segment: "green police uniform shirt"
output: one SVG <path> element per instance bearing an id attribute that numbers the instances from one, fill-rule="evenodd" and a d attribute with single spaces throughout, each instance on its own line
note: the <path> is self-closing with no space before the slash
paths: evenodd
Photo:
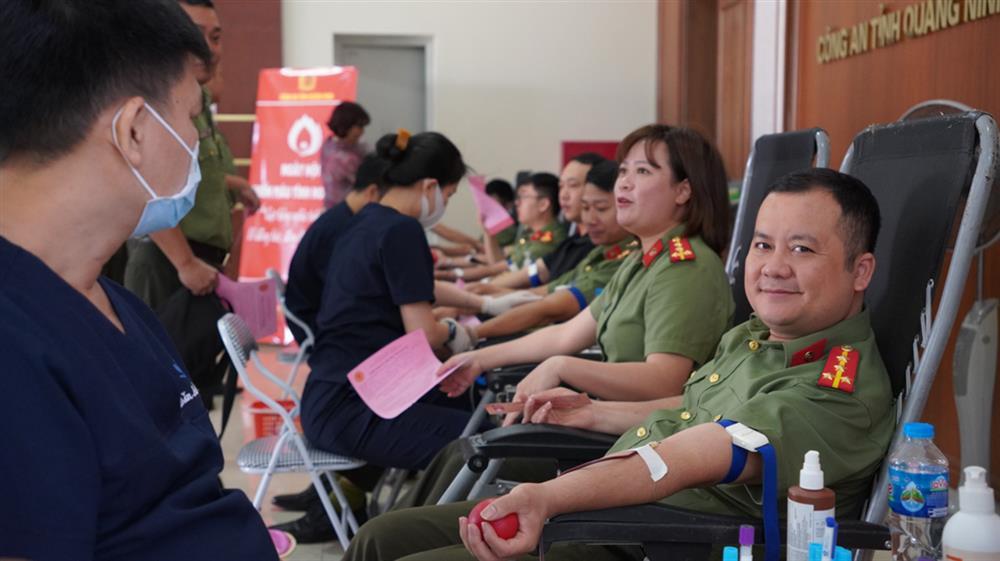
<path id="1" fill-rule="evenodd" d="M 552 252 L 568 235 L 568 225 L 554 220 L 540 230 L 534 231 L 523 225 L 519 226 L 517 239 L 511 247 L 508 261 L 514 270 L 520 269 L 528 259 L 532 262 Z"/>
<path id="2" fill-rule="evenodd" d="M 625 259 L 631 254 L 639 250 L 639 242 L 630 236 L 615 244 L 609 244 L 596 247 L 573 269 L 550 281 L 547 286 L 550 294 L 559 289 L 567 289 L 572 291 L 582 310 L 594 300 L 599 290 L 603 290 Z"/>
<path id="3" fill-rule="evenodd" d="M 518 232 L 518 225 L 511 225 L 496 234 L 495 239 L 497 243 L 502 249 L 512 245 L 516 241 Z"/>
<path id="4" fill-rule="evenodd" d="M 768 341 L 769 330 L 756 316 L 729 331 L 722 340 L 715 358 L 693 373 L 685 386 L 681 408 L 656 411 L 621 437 L 611 451 L 621 451 L 663 439 L 691 426 L 730 419 L 763 433 L 774 447 L 778 460 L 779 513 L 785 514 L 788 487 L 796 485 L 806 451 L 819 450 L 825 485 L 835 491 L 837 516 L 858 516 L 874 476 L 886 452 L 894 430 L 895 418 L 890 380 L 877 349 L 867 310 L 862 312 L 820 332 L 788 342 Z M 762 488 L 756 485 L 722 484 L 711 487 L 683 490 L 663 500 L 667 504 L 706 512 L 761 517 Z"/>
<path id="5" fill-rule="evenodd" d="M 215 126 L 210 110 L 211 98 L 207 89 L 203 88 L 203 110 L 193 121 L 199 134 L 199 161 L 201 176 L 196 195 L 195 205 L 180 223 L 181 230 L 188 239 L 206 244 L 228 251 L 231 247 L 233 239 L 231 216 L 232 201 L 225 182 L 225 175 L 232 172 L 232 158 L 225 140 Z"/>
<path id="6" fill-rule="evenodd" d="M 652 353 L 669 353 L 688 357 L 697 365 L 705 363 L 712 355 L 720 338 L 731 324 L 734 307 L 730 288 L 721 259 L 700 237 L 681 238 L 684 226 L 680 225 L 669 232 L 644 254 L 640 250 L 632 252 L 623 262 L 600 295 L 590 304 L 590 311 L 597 323 L 597 340 L 608 362 L 640 362 Z"/>

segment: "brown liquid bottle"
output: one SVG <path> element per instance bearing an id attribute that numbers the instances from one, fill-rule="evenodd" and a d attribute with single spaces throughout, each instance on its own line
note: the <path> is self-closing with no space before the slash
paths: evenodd
<path id="1" fill-rule="evenodd" d="M 799 485 L 788 488 L 787 545 L 787 561 L 808 561 L 809 542 L 822 542 L 827 517 L 835 517 L 835 492 L 825 486 L 819 459 L 819 452 L 810 450 L 806 453 L 803 467 L 800 473 Z"/>

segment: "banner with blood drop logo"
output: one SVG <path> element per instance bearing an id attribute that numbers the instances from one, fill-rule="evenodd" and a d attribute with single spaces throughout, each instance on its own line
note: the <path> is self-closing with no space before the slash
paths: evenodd
<path id="1" fill-rule="evenodd" d="M 333 110 L 340 102 L 356 100 L 357 69 L 348 67 L 262 69 L 260 73 L 256 105 L 256 122 L 254 126 L 249 180 L 261 201 L 261 209 L 245 221 L 239 274 L 242 279 L 258 279 L 265 276 L 267 269 L 274 268 L 285 277 L 293 254 L 304 232 L 323 210 L 324 189 L 320 169 L 320 153 L 323 142 L 331 134 L 326 125 Z"/>

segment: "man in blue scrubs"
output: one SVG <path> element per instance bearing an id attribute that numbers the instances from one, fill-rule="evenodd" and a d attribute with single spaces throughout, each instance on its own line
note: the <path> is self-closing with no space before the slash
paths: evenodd
<path id="1" fill-rule="evenodd" d="M 44 561 L 222 559 L 277 560 L 275 550 L 261 519 L 243 493 L 224 490 L 217 479 L 224 459 L 208 416 L 171 342 L 151 311 L 125 288 L 99 276 L 102 265 L 127 238 L 175 226 L 192 205 L 200 174 L 197 159 L 198 134 L 190 119 L 199 112 L 201 98 L 195 71 L 211 59 L 200 33 L 174 0 L 6 0 L 0 4 L 0 74 L 6 79 L 0 105 L 0 332 L 0 392 L 9 399 L 0 410 L 3 446 L 0 450 L 0 556 Z"/>
<path id="2" fill-rule="evenodd" d="M 347 229 L 353 217 L 368 203 L 379 201 L 384 193 L 384 185 L 381 177 L 388 165 L 387 161 L 372 154 L 365 157 L 356 172 L 354 185 L 343 201 L 322 213 L 307 230 L 300 241 L 290 263 L 286 293 L 286 305 L 293 314 L 308 325 L 315 335 L 316 329 L 316 316 L 319 311 L 325 273 L 337 240 Z M 297 342 L 301 343 L 305 338 L 305 333 L 296 324 L 288 323 Z"/>

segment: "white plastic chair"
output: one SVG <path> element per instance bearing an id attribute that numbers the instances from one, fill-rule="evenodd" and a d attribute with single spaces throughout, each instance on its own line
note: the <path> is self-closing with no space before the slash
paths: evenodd
<path id="1" fill-rule="evenodd" d="M 255 439 L 241 448 L 237 460 L 238 467 L 245 473 L 263 475 L 253 499 L 253 506 L 259 510 L 272 475 L 276 473 L 308 473 L 341 545 L 346 550 L 349 544 L 348 532 L 357 533 L 358 525 L 337 479 L 330 473 L 362 467 L 363 461 L 326 452 L 310 446 L 298 431 L 293 420 L 300 410 L 300 398 L 288 383 L 271 372 L 260 360 L 257 343 L 244 321 L 235 314 L 230 313 L 218 320 L 217 325 L 226 349 L 244 387 L 274 413 L 280 416 L 282 425 L 278 435 Z M 294 402 L 292 410 L 288 411 L 251 381 L 246 365 L 251 360 L 264 376 Z M 321 474 L 326 477 L 341 508 L 338 516 L 320 479 Z"/>
<path id="2" fill-rule="evenodd" d="M 280 307 L 287 323 L 291 323 L 299 327 L 306 335 L 305 339 L 298 345 L 298 351 L 294 353 L 282 353 L 278 359 L 283 362 L 288 362 L 292 363 L 286 383 L 290 388 L 293 384 L 299 369 L 306 361 L 311 348 L 315 342 L 315 337 L 311 327 L 288 309 L 285 298 L 286 286 L 280 274 L 274 268 L 269 268 L 266 272 L 266 276 L 276 284 L 276 293 Z M 287 396 L 283 395 L 282 400 Z"/>

